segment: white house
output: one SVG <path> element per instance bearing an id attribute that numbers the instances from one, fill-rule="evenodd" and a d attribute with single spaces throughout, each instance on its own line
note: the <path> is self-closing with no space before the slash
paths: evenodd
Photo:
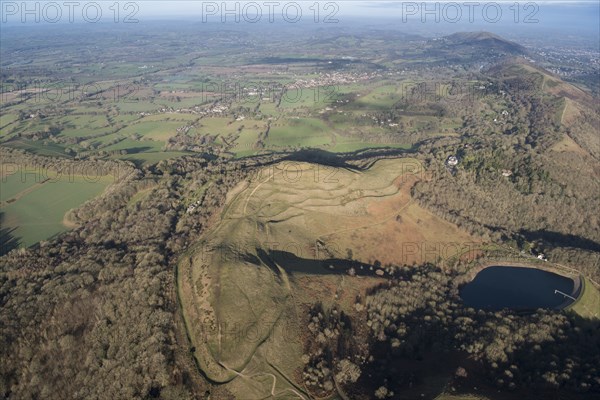
<path id="1" fill-rule="evenodd" d="M 458 163 L 458 158 L 455 156 L 451 156 L 447 158 L 446 164 L 449 166 L 456 166 Z"/>

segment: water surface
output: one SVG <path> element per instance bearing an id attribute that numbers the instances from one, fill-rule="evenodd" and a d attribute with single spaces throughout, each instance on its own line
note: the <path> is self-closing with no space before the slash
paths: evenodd
<path id="1" fill-rule="evenodd" d="M 461 288 L 460 294 L 466 306 L 476 308 L 495 310 L 506 308 L 517 309 L 555 308 L 565 303 L 568 298 L 555 292 L 556 289 L 571 296 L 574 288 L 574 281 L 566 277 L 539 269 L 501 266 L 493 266 L 483 270 L 476 275 L 475 279 Z"/>

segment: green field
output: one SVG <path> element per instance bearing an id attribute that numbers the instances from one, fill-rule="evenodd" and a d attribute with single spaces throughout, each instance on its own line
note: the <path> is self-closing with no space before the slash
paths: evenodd
<path id="1" fill-rule="evenodd" d="M 118 110 L 123 113 L 132 112 L 151 112 L 159 110 L 162 106 L 161 104 L 148 101 L 132 101 L 126 100 L 128 101 L 120 101 L 117 105 Z"/>
<path id="2" fill-rule="evenodd" d="M 326 107 L 331 100 L 330 100 L 335 93 L 335 88 L 323 88 L 315 87 L 313 88 L 308 88 L 290 89 L 283 94 L 281 101 L 279 105 L 283 110 L 302 109 L 318 109 Z"/>
<path id="3" fill-rule="evenodd" d="M 145 165 L 154 164 L 166 159 L 175 158 L 190 154 L 191 153 L 176 151 L 150 151 L 136 154 L 116 155 L 112 155 L 111 158 L 116 159 L 127 160 L 139 165 Z"/>
<path id="4" fill-rule="evenodd" d="M 361 96 L 358 99 L 354 104 L 356 108 L 373 109 L 386 110 L 390 108 L 401 99 L 401 86 L 394 84 L 379 86 L 370 91 L 367 95 Z"/>
<path id="5" fill-rule="evenodd" d="M 165 120 L 159 121 L 148 121 L 144 120 L 130 125 L 118 132 L 119 135 L 127 136 L 136 135 L 140 135 L 147 139 L 165 142 L 167 140 L 171 137 L 176 135 L 177 128 L 181 127 L 186 122 L 176 121 L 169 121 Z"/>
<path id="6" fill-rule="evenodd" d="M 9 114 L 3 113 L 1 114 L 0 115 L 0 128 L 3 128 L 17 121 L 18 121 L 18 115 L 16 114 Z"/>
<path id="7" fill-rule="evenodd" d="M 165 143 L 160 141 L 147 140 L 143 140 L 124 139 L 124 140 L 109 146 L 102 148 L 102 150 L 109 152 L 113 151 L 126 150 L 128 154 L 132 154 L 139 155 L 143 157 L 141 153 L 157 152 L 161 151 Z M 137 156 L 134 158 L 138 158 Z"/>
<path id="8" fill-rule="evenodd" d="M 3 143 L 4 146 L 25 150 L 37 154 L 46 156 L 57 157 L 65 157 L 69 156 L 65 153 L 65 146 L 52 142 L 48 140 L 42 140 L 38 141 L 23 139 L 15 139 L 8 142 Z"/>
<path id="9" fill-rule="evenodd" d="M 267 147 L 287 147 L 291 146 L 306 147 L 316 147 L 330 144 L 332 139 L 324 122 L 315 118 L 296 118 L 298 119 L 289 118 L 272 124 L 266 143 Z"/>
<path id="10" fill-rule="evenodd" d="M 351 152 L 355 152 L 361 150 L 373 148 L 388 148 L 409 149 L 411 145 L 393 143 L 389 144 L 376 143 L 358 142 L 348 142 L 346 143 L 338 143 L 334 146 L 329 149 L 330 151 L 340 153 Z"/>
<path id="11" fill-rule="evenodd" d="M 72 137 L 84 137 L 104 131 L 110 131 L 109 123 L 105 115 L 72 115 L 57 119 L 56 122 L 61 123 L 64 127 L 61 132 L 61 135 Z"/>
<path id="12" fill-rule="evenodd" d="M 11 235 L 19 240 L 21 246 L 30 246 L 42 240 L 46 240 L 68 229 L 68 221 L 64 220 L 65 215 L 69 210 L 77 207 L 86 201 L 100 194 L 111 183 L 111 178 L 107 176 L 97 179 L 85 179 L 81 176 L 65 177 L 43 183 L 36 182 L 34 176 L 26 176 L 25 183 L 21 181 L 20 174 L 16 173 L 8 177 L 0 183 L 2 195 L 2 205 L 0 210 L 4 215 L 3 228 L 14 229 Z"/>
<path id="13" fill-rule="evenodd" d="M 11 199 L 21 192 L 39 183 L 42 179 L 38 178 L 34 175 L 38 175 L 36 169 L 26 170 L 28 169 L 23 169 L 23 170 L 0 178 L 0 203 L 3 203 Z M 29 172 L 34 173 L 28 175 Z"/>
<path id="14" fill-rule="evenodd" d="M 600 319 L 600 291 L 587 278 L 583 278 L 583 286 L 581 295 L 575 303 L 568 307 L 568 309 L 572 310 L 584 318 L 596 319 Z"/>
<path id="15" fill-rule="evenodd" d="M 401 100 L 409 82 L 400 78 L 380 78 L 339 85 L 290 89 L 280 100 L 281 88 L 275 88 L 244 98 L 238 98 L 231 93 L 207 92 L 209 87 L 218 88 L 221 83 L 220 69 L 211 64 L 206 71 L 180 71 L 174 76 L 158 73 L 159 80 L 139 86 L 113 77 L 97 84 L 104 92 L 89 98 L 81 98 L 80 93 L 66 94 L 58 103 L 65 109 L 64 113 L 47 112 L 48 98 L 41 102 L 33 98 L 19 104 L 11 105 L 0 122 L 8 127 L 2 131 L 7 146 L 49 156 L 74 157 L 98 156 L 130 160 L 138 164 L 146 164 L 186 154 L 178 151 L 166 151 L 169 139 L 177 135 L 179 128 L 184 128 L 187 135 L 200 138 L 213 135 L 216 152 L 226 149 L 234 157 L 248 157 L 267 151 L 287 151 L 300 148 L 317 148 L 333 152 L 354 152 L 362 149 L 382 147 L 407 148 L 421 139 L 437 135 L 454 135 L 461 123 L 460 119 L 435 117 L 422 109 L 423 115 L 398 112 L 394 120 L 384 113 Z M 293 69 L 282 75 L 273 75 L 268 67 L 261 66 L 252 71 L 247 79 L 236 82 L 248 90 L 261 81 L 285 85 L 300 80 L 319 80 L 322 74 Z M 124 64 L 111 71 L 91 67 L 96 73 L 124 73 L 138 70 L 140 66 Z M 196 146 L 193 140 L 187 143 L 182 139 L 176 146 Z M 220 111 L 211 111 L 216 104 L 225 107 Z M 24 112 L 25 118 L 19 121 L 17 112 Z M 211 62 L 218 63 L 224 61 L 217 56 Z M 38 111 L 41 114 L 29 119 L 30 114 Z M 213 138 L 197 140 L 211 142 Z"/>

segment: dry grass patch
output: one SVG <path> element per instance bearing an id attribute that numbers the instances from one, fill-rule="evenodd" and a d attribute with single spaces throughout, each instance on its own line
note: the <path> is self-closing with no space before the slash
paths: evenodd
<path id="1" fill-rule="evenodd" d="M 409 255 L 402 243 L 424 243 L 466 241 L 474 242 L 473 238 L 412 202 L 409 190 L 421 176 L 422 168 L 415 159 L 378 160 L 369 170 L 361 171 L 296 162 L 285 162 L 266 168 L 248 182 L 242 182 L 229 193 L 221 218 L 179 265 L 179 283 L 184 315 L 199 365 L 210 379 L 227 383 L 229 390 L 238 395 L 251 393 L 259 398 L 289 396 L 301 397 L 302 390 L 294 382 L 302 368 L 303 330 L 308 307 L 320 300 L 326 306 L 335 304 L 353 316 L 357 296 L 364 297 L 368 289 L 386 280 L 383 276 L 352 276 L 326 267 L 321 260 L 351 258 L 365 262 L 413 263 L 423 261 L 420 250 L 412 248 Z M 274 256 L 277 251 L 292 255 L 287 261 Z"/>
<path id="2" fill-rule="evenodd" d="M 572 138 L 565 134 L 562 140 L 553 145 L 551 148 L 552 151 L 561 152 L 569 152 L 574 153 L 585 156 L 589 154 L 575 142 Z"/>

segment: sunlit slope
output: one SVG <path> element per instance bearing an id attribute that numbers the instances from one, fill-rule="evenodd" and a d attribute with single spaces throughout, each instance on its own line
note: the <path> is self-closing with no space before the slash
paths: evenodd
<path id="1" fill-rule="evenodd" d="M 241 390 L 256 390 L 255 394 L 263 396 L 272 390 L 273 375 L 282 374 L 276 381 L 275 391 L 302 391 L 291 382 L 301 364 L 302 344 L 300 320 L 296 304 L 308 289 L 301 284 L 303 275 L 311 275 L 318 279 L 327 270 L 303 260 L 345 259 L 350 251 L 352 258 L 366 263 L 384 260 L 397 263 L 424 262 L 419 251 L 402 252 L 405 243 L 437 243 L 447 239 L 473 243 L 474 239 L 413 203 L 409 192 L 413 183 L 422 178 L 423 171 L 419 162 L 411 159 L 379 160 L 367 170 L 326 167 L 309 163 L 286 162 L 261 170 L 250 182 L 243 182 L 231 192 L 219 222 L 181 261 L 178 272 L 179 292 L 188 329 L 199 366 L 211 380 L 221 382 L 236 381 L 231 384 Z M 279 251 L 294 257 L 292 262 L 283 262 L 272 255 Z"/>
<path id="2" fill-rule="evenodd" d="M 546 100 L 553 99 L 559 102 L 561 106 L 559 111 L 555 117 L 556 123 L 561 125 L 566 130 L 565 141 L 555 148 L 555 150 L 573 150 L 576 154 L 588 153 L 597 158 L 600 154 L 600 142 L 598 141 L 597 128 L 600 123 L 599 114 L 599 105 L 592 95 L 580 88 L 570 83 L 564 81 L 559 77 L 540 67 L 530 63 L 519 57 L 493 67 L 490 71 L 490 75 L 508 81 L 513 81 L 517 83 L 513 89 L 524 93 L 542 95 Z M 573 146 L 572 140 L 577 146 Z"/>

